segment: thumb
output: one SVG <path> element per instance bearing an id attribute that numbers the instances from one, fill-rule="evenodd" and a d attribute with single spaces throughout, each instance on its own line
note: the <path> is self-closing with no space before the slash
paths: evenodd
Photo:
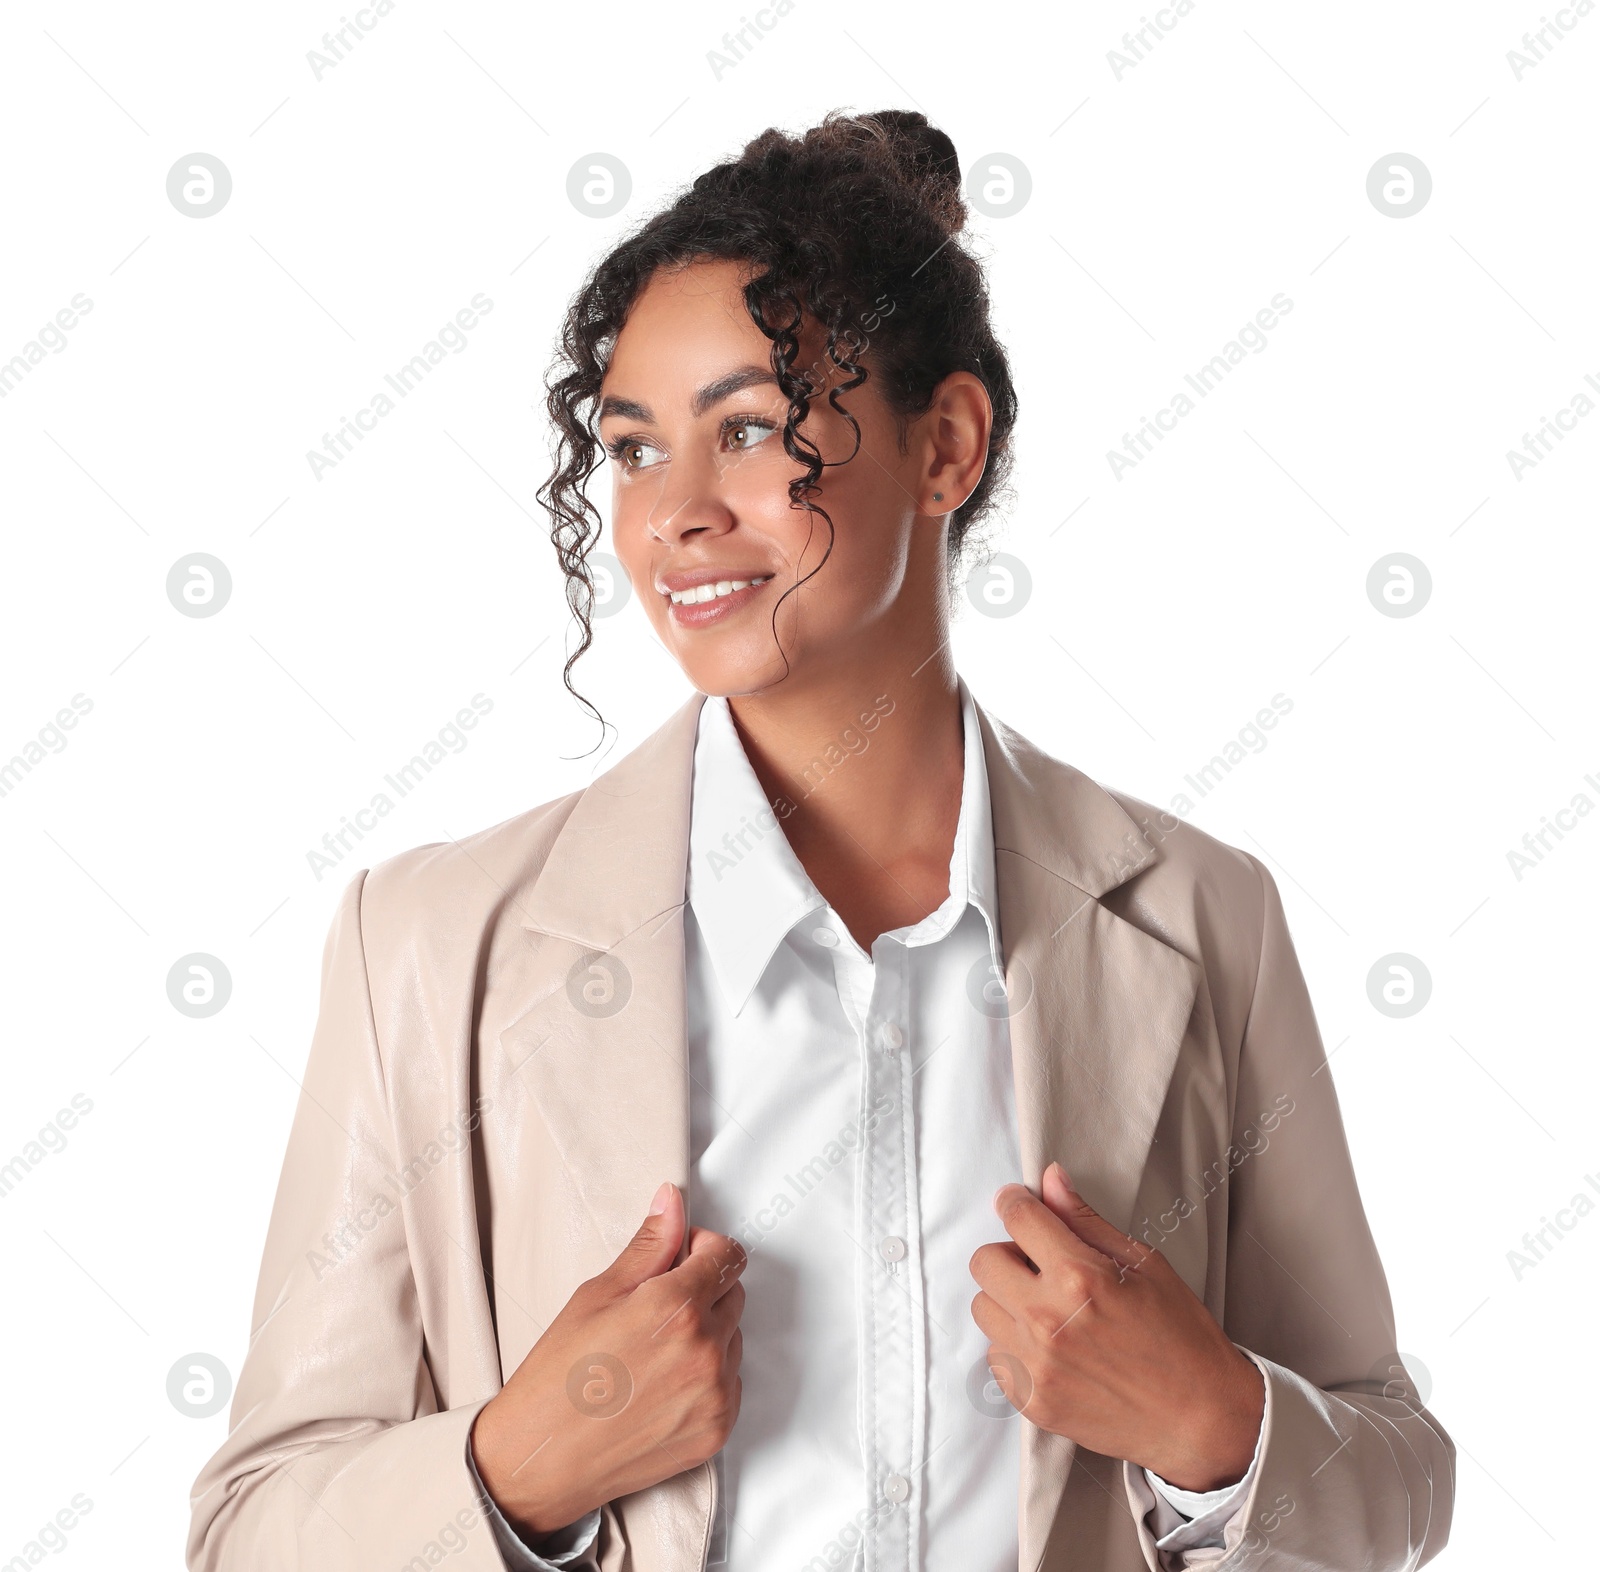
<path id="1" fill-rule="evenodd" d="M 1151 1253 L 1150 1249 L 1124 1234 L 1098 1214 L 1072 1186 L 1072 1182 L 1059 1162 L 1053 1162 L 1045 1169 L 1040 1186 L 1041 1198 L 1046 1206 L 1081 1239 L 1123 1267 L 1135 1268 Z"/>
<path id="2" fill-rule="evenodd" d="M 618 1256 L 607 1275 L 614 1286 L 625 1293 L 671 1268 L 683 1239 L 686 1221 L 682 1194 L 672 1182 L 664 1182 L 658 1189 L 651 1203 L 651 1210 L 632 1239 Z"/>

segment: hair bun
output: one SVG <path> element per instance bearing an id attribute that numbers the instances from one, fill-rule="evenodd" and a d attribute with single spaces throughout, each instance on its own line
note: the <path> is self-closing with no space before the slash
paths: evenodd
<path id="1" fill-rule="evenodd" d="M 850 122 L 882 146 L 894 165 L 902 183 L 916 191 L 947 234 L 954 235 L 964 227 L 968 213 L 962 194 L 962 170 L 954 143 L 946 133 L 930 123 L 922 112 L 893 109 L 852 117 Z"/>

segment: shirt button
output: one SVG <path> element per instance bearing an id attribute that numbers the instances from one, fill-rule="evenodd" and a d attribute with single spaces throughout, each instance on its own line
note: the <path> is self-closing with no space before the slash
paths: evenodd
<path id="1" fill-rule="evenodd" d="M 884 1259 L 890 1262 L 897 1262 L 903 1260 L 907 1253 L 906 1241 L 898 1236 L 888 1236 L 881 1241 L 880 1250 Z M 902 1497 L 894 1499 L 905 1499 Z"/>
<path id="2" fill-rule="evenodd" d="M 885 1050 L 891 1053 L 897 1052 L 904 1042 L 904 1032 L 898 1024 L 893 1022 L 885 1022 L 880 1029 L 880 1039 Z"/>
<path id="3" fill-rule="evenodd" d="M 903 1475 L 895 1474 L 887 1477 L 884 1483 L 884 1494 L 887 1500 L 895 1504 L 903 1503 L 909 1498 L 911 1491 L 911 1482 Z"/>
<path id="4" fill-rule="evenodd" d="M 838 944 L 838 936 L 832 929 L 825 926 L 820 926 L 812 930 L 812 940 L 823 947 L 831 948 Z"/>

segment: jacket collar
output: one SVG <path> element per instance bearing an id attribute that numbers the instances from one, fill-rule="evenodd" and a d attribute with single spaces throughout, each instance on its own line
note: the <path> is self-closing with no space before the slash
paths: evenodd
<path id="1" fill-rule="evenodd" d="M 519 904 L 526 928 L 566 938 L 595 950 L 611 950 L 623 937 L 685 902 L 690 841 L 693 765 L 700 714 L 707 696 L 696 691 L 664 724 L 582 791 L 530 891 Z M 1158 854 L 1134 821 L 1109 792 L 1073 766 L 1048 755 L 979 706 L 962 679 L 964 701 L 979 722 L 995 852 L 1012 852 L 1092 897 L 1100 897 L 1146 867 Z"/>

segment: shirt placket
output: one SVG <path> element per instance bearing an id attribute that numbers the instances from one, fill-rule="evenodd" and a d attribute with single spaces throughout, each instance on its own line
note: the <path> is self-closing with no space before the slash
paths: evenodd
<path id="1" fill-rule="evenodd" d="M 914 1572 L 920 1565 L 926 1389 L 925 1288 L 920 1240 L 910 1033 L 911 954 L 902 943 L 881 939 L 870 963 L 858 953 L 837 953 L 850 994 L 850 1013 L 861 1051 L 861 1150 L 857 1215 L 860 1371 L 859 1410 L 868 1516 L 862 1543 L 864 1572 Z"/>

